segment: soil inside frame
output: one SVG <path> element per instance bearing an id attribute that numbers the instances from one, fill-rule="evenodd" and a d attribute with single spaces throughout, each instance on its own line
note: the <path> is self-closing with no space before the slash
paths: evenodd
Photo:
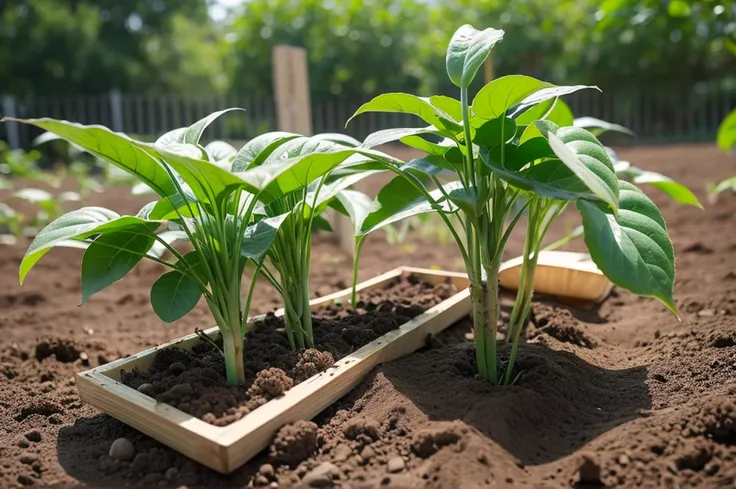
<path id="1" fill-rule="evenodd" d="M 466 374 L 468 322 L 460 322 L 434 341 L 429 349 L 379 367 L 345 398 L 312 421 L 286 427 L 267 451 L 225 478 L 80 402 L 73 382 L 74 373 L 185 335 L 206 323 L 207 313 L 201 306 L 180 322 L 162 326 L 148 304 L 148 291 L 161 270 L 149 265 L 140 266 L 127 278 L 79 308 L 78 251 L 56 250 L 43 259 L 22 288 L 17 285 L 17 266 L 27 243 L 0 249 L 0 487 L 92 485 L 96 487 L 304 487 L 326 471 L 334 487 L 351 488 L 568 488 L 573 487 L 734 488 L 736 477 L 733 399 L 736 395 L 736 194 L 726 192 L 715 206 L 707 203 L 705 184 L 733 175 L 736 162 L 712 145 L 675 145 L 616 149 L 622 157 L 641 167 L 663 173 L 693 188 L 706 210 L 673 205 L 654 189 L 645 189 L 663 211 L 675 246 L 677 261 L 676 301 L 683 322 L 678 322 L 658 303 L 614 289 L 614 294 L 598 307 L 574 305 L 537 297 L 521 364 L 525 372 L 517 387 L 498 393 Z M 462 271 L 462 264 L 453 247 L 414 235 L 402 245 L 389 245 L 379 236 L 370 237 L 363 248 L 360 281 L 402 264 Z M 313 255 L 312 291 L 319 296 L 348 287 L 351 261 L 333 242 L 317 238 Z M 106 205 L 133 214 L 147 201 L 130 199 L 127 189 L 112 188 L 84 204 Z M 118 464 L 107 456 L 111 443 L 119 437 L 129 438 L 136 450 L 134 460 Z M 254 313 L 264 313 L 279 307 L 277 297 L 265 286 L 256 290 Z M 519 235 L 510 239 L 506 259 L 517 256 L 523 247 Z M 549 241 L 577 223 L 573 216 L 564 216 Z M 580 242 L 569 249 L 581 251 Z"/>
<path id="2" fill-rule="evenodd" d="M 359 292 L 359 301 L 354 311 L 346 301 L 336 301 L 319 307 L 312 313 L 315 345 L 313 349 L 291 350 L 285 332 L 283 319 L 270 313 L 247 334 L 243 354 L 246 377 L 245 383 L 235 386 L 227 386 L 223 357 L 213 344 L 203 339 L 190 350 L 174 347 L 158 350 L 149 371 L 134 370 L 122 373 L 122 383 L 156 399 L 214 425 L 225 426 L 240 419 L 272 399 L 282 395 L 295 385 L 331 367 L 335 362 L 383 335 L 393 330 L 458 292 L 449 280 L 438 284 L 428 283 L 413 274 L 391 278 L 384 287 L 373 288 Z"/>

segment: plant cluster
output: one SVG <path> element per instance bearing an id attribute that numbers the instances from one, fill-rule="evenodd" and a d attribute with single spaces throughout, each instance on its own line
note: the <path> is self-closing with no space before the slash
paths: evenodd
<path id="1" fill-rule="evenodd" d="M 368 233 L 412 216 L 433 212 L 441 218 L 456 242 L 469 276 L 478 374 L 495 385 L 514 382 L 514 361 L 520 334 L 530 309 L 536 260 L 545 234 L 554 218 L 571 202 L 581 212 L 586 245 L 598 267 L 616 284 L 639 294 L 659 298 L 673 313 L 674 253 L 663 218 L 653 202 L 633 184 L 619 178 L 612 158 L 593 133 L 575 124 L 568 107 L 558 98 L 576 91 L 595 87 L 554 85 L 521 75 L 504 76 L 484 86 L 471 101 L 468 87 L 504 32 L 496 29 L 477 30 L 466 24 L 451 38 L 445 64 L 450 81 L 459 89 L 459 100 L 444 96 L 424 98 L 399 92 L 381 95 L 359 108 L 353 117 L 369 111 L 410 113 L 426 121 L 427 127 L 378 130 L 361 143 L 343 135 L 329 134 L 309 137 L 279 132 L 260 135 L 238 150 L 225 142 L 199 144 L 205 128 L 225 111 L 216 112 L 188 127 L 166 133 L 154 143 L 143 143 L 99 126 L 86 126 L 49 119 L 21 120 L 50 131 L 136 177 L 158 196 L 133 216 L 123 216 L 105 208 L 87 207 L 68 213 L 45 227 L 31 244 L 20 266 L 21 283 L 35 263 L 54 246 L 74 245 L 86 247 L 82 261 L 82 302 L 126 275 L 143 258 L 162 264 L 167 270 L 151 287 L 151 302 L 157 315 L 167 323 L 186 315 L 203 296 L 221 333 L 228 383 L 235 384 L 244 381 L 242 350 L 248 327 L 250 304 L 257 277 L 262 274 L 283 298 L 286 334 L 293 349 L 314 345 L 309 304 L 309 270 L 312 229 L 330 227 L 320 215 L 329 205 L 352 217 L 358 254 Z M 498 272 L 506 243 L 512 230 L 525 216 L 527 231 L 521 286 L 506 337 L 513 344 L 507 362 L 501 362 L 496 337 L 500 329 Z M 385 169 L 397 174 L 373 200 L 349 187 L 360 179 Z M 425 152 L 427 156 L 405 162 L 373 149 L 394 140 Z M 181 252 L 176 241 L 188 241 L 190 252 Z M 246 288 L 242 281 L 247 267 L 253 270 Z"/>

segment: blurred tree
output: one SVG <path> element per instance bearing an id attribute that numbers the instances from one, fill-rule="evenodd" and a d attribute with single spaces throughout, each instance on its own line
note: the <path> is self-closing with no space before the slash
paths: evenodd
<path id="1" fill-rule="evenodd" d="M 421 83 L 422 61 L 415 53 L 419 38 L 427 27 L 428 10 L 419 2 L 412 0 L 251 0 L 246 3 L 241 14 L 233 24 L 227 38 L 230 42 L 229 69 L 234 86 L 253 94 L 271 94 L 271 50 L 274 45 L 283 44 L 305 47 L 309 55 L 311 91 L 315 99 L 339 96 L 349 97 L 369 95 L 388 90 L 402 90 L 415 91 Z"/>
<path id="2" fill-rule="evenodd" d="M 115 87 L 129 91 L 166 90 L 215 90 L 224 88 L 220 53 L 217 48 L 215 27 L 209 19 L 206 0 L 179 0 L 175 2 L 159 0 L 4 0 L 0 4 L 0 92 L 22 95 L 31 92 L 44 94 L 99 93 Z"/>

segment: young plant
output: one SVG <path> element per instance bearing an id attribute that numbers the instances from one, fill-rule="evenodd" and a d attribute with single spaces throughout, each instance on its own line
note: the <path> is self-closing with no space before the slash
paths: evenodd
<path id="1" fill-rule="evenodd" d="M 189 127 L 169 132 L 152 144 L 139 142 L 100 126 L 86 126 L 49 119 L 18 120 L 52 132 L 131 174 L 160 197 L 143 207 L 136 216 L 122 216 L 113 211 L 98 207 L 86 207 L 66 214 L 45 227 L 31 244 L 20 265 L 19 279 L 22 284 L 30 270 L 52 247 L 72 243 L 86 248 L 82 261 L 82 304 L 96 293 L 122 278 L 142 259 L 149 259 L 166 267 L 167 271 L 153 284 L 150 298 L 155 312 L 165 323 L 177 320 L 192 310 L 203 296 L 222 335 L 227 380 L 232 386 L 244 381 L 243 349 L 251 298 L 259 271 L 284 219 L 264 217 L 261 209 L 306 187 L 351 157 L 352 151 L 338 151 L 345 147 L 327 140 L 322 147 L 326 152 L 307 152 L 267 161 L 260 156 L 261 149 L 248 144 L 238 152 L 228 151 L 223 159 L 222 145 L 205 148 L 198 144 L 205 128 L 225 110 L 212 114 Z M 249 261 L 256 270 L 244 295 L 242 288 L 244 269 Z M 176 241 L 189 241 L 192 251 L 181 253 L 172 245 Z M 167 251 L 174 259 L 163 259 Z M 252 165 L 252 159 L 263 163 Z"/>
<path id="2" fill-rule="evenodd" d="M 503 39 L 503 31 L 492 29 L 479 31 L 466 24 L 453 35 L 448 48 L 446 62 L 449 79 L 459 88 L 460 100 L 442 96 L 423 98 L 398 92 L 381 95 L 359 108 L 353 117 L 365 112 L 402 112 L 416 115 L 431 125 L 421 128 L 384 130 L 370 135 L 362 145 L 363 149 L 397 140 L 427 153 L 426 157 L 404 163 L 383 165 L 399 175 L 383 188 L 367 212 L 356 213 L 355 223 L 362 235 L 401 219 L 424 212 L 437 212 L 453 234 L 469 274 L 477 365 L 480 376 L 494 384 L 513 381 L 513 353 L 504 370 L 498 357 L 496 336 L 499 327 L 498 274 L 504 248 L 512 229 L 527 209 L 536 229 L 544 230 L 548 224 L 543 217 L 554 210 L 555 202 L 575 201 L 586 221 L 586 242 L 596 263 L 616 283 L 642 294 L 658 297 L 673 311 L 672 290 L 674 278 L 674 256 L 664 223 L 654 204 L 632 185 L 618 181 L 609 156 L 593 134 L 579 127 L 561 127 L 544 119 L 555 114 L 557 98 L 589 86 L 557 86 L 522 75 L 505 76 L 489 83 L 470 102 L 467 88 L 495 44 Z M 458 180 L 444 183 L 437 177 L 441 173 L 453 174 Z M 530 242 L 536 244 L 542 231 L 536 231 Z M 461 216 L 459 225 L 449 218 L 454 214 Z"/>
<path id="3" fill-rule="evenodd" d="M 736 147 L 736 108 L 724 119 L 719 128 L 717 136 L 717 141 L 718 145 L 722 151 L 726 152 Z M 709 188 L 709 198 L 714 201 L 720 193 L 729 189 L 736 192 L 736 176 L 724 180 Z"/>

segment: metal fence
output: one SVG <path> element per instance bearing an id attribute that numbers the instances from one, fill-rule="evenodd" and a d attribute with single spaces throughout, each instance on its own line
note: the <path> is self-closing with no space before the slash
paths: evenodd
<path id="1" fill-rule="evenodd" d="M 278 129 L 273 99 L 250 97 L 234 93 L 212 96 L 122 94 L 114 91 L 108 94 L 61 97 L 38 97 L 22 99 L 1 97 L 2 115 L 21 117 L 50 117 L 88 124 L 102 124 L 115 130 L 149 140 L 169 130 L 188 125 L 214 111 L 227 107 L 241 107 L 247 111 L 229 113 L 216 122 L 207 133 L 209 138 L 244 141 L 264 132 Z M 615 141 L 622 144 L 713 141 L 719 123 L 736 104 L 736 88 L 728 90 L 717 84 L 703 84 L 687 90 L 674 90 L 666 88 L 649 88 L 645 90 L 622 88 L 600 92 L 589 90 L 576 93 L 565 99 L 577 116 L 592 116 L 623 125 L 637 133 L 636 139 Z M 361 140 L 373 131 L 391 127 L 415 127 L 423 124 L 418 118 L 401 114 L 364 114 L 344 129 L 345 122 L 364 101 L 337 99 L 312 102 L 313 132 L 344 132 Z M 29 148 L 40 131 L 27 125 L 0 124 L 0 138 L 9 142 L 12 147 Z"/>

